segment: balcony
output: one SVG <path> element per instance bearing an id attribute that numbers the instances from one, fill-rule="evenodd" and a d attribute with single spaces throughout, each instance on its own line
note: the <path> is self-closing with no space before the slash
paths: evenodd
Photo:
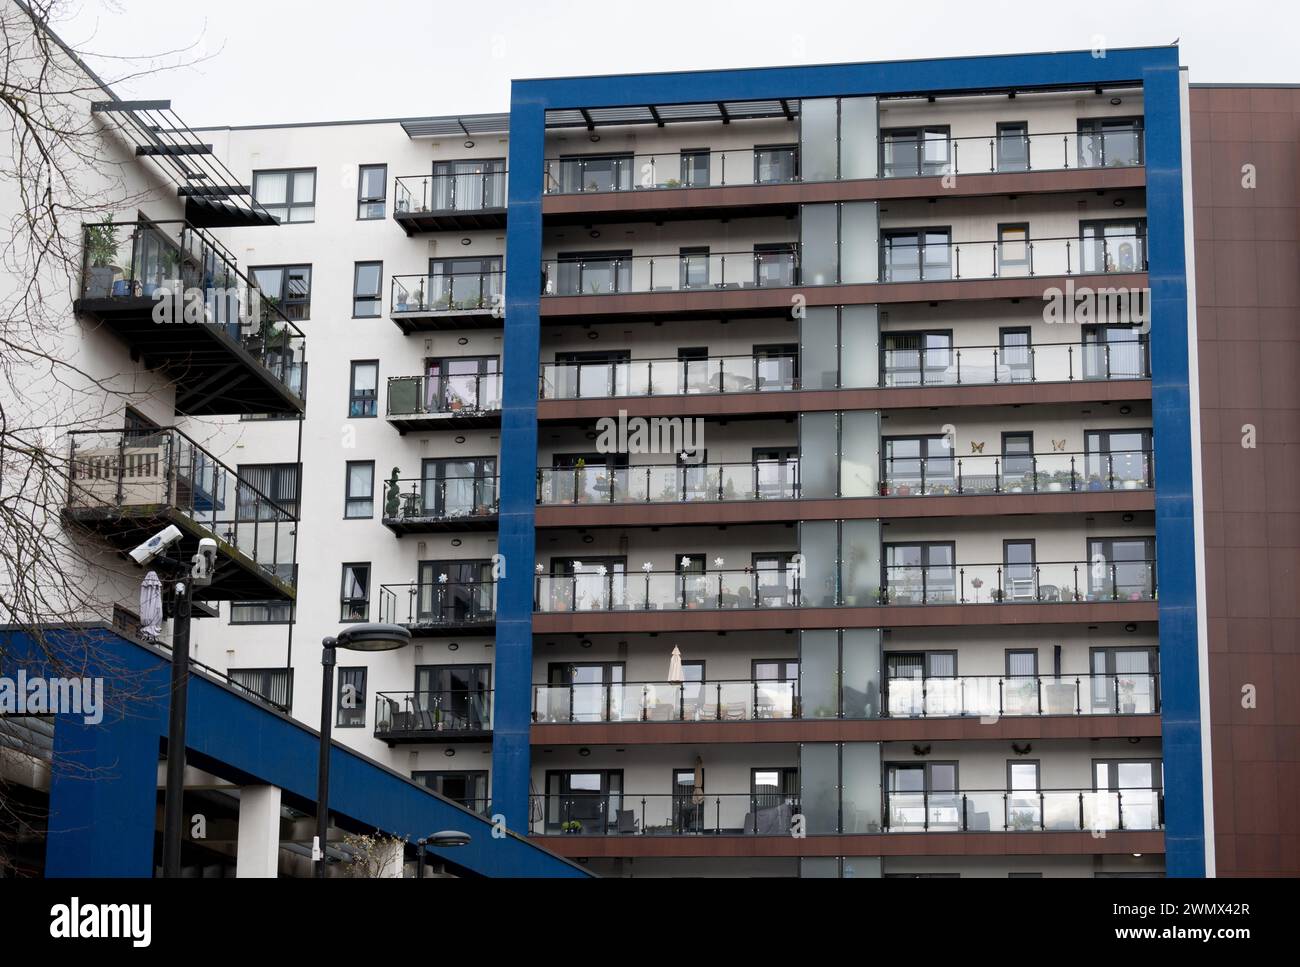
<path id="1" fill-rule="evenodd" d="M 175 384 L 176 412 L 191 415 L 297 413 L 304 411 L 305 339 L 301 331 L 237 267 L 235 257 L 207 233 L 183 221 L 108 222 L 82 225 L 83 265 L 75 313 L 98 322 L 119 335 L 148 368 L 162 370 Z"/>
<path id="2" fill-rule="evenodd" d="M 296 513 L 273 501 L 179 430 L 164 428 L 153 430 L 72 431 L 69 490 L 62 517 L 93 533 L 124 554 L 170 524 L 179 528 L 184 536 L 169 555 L 185 562 L 196 552 L 200 538 L 215 539 L 218 550 L 218 565 L 211 585 L 193 589 L 196 600 L 294 600 L 294 553 L 298 524 Z"/>
<path id="3" fill-rule="evenodd" d="M 500 373 L 469 375 L 393 377 L 388 379 L 386 420 L 403 435 L 409 431 L 454 430 L 499 426 L 501 418 L 502 378 Z"/>
<path id="4" fill-rule="evenodd" d="M 1153 459 L 1150 451 L 1102 453 L 1039 453 L 1020 456 L 980 455 L 935 458 L 883 457 L 880 491 L 882 497 L 920 497 L 1099 492 L 1149 489 L 1153 484 Z M 541 506 L 706 503 L 801 499 L 798 459 L 744 463 L 615 467 L 539 468 L 537 502 Z"/>
<path id="5" fill-rule="evenodd" d="M 1145 602 L 1155 600 L 1155 561 L 1142 561 L 1061 562 L 1028 564 L 887 565 L 882 568 L 883 586 L 858 590 L 804 587 L 795 566 L 782 570 L 717 571 L 702 573 L 645 572 L 641 578 L 624 573 L 539 574 L 535 579 L 534 610 L 539 613 L 596 612 L 669 612 L 819 608 L 904 607 L 930 605 L 1049 604 L 1088 602 Z"/>
<path id="6" fill-rule="evenodd" d="M 390 317 L 403 333 L 468 329 L 501 326 L 504 315 L 504 270 L 474 272 L 432 273 L 421 275 L 394 275 L 391 280 Z"/>
<path id="7" fill-rule="evenodd" d="M 432 478 L 392 478 L 385 483 L 385 498 L 382 522 L 399 537 L 409 533 L 457 532 L 491 530 L 497 527 L 499 480 L 496 476 L 472 476 Z"/>
<path id="8" fill-rule="evenodd" d="M 1151 831 L 1163 829 L 1164 803 L 1162 791 L 1153 787 L 1099 791 L 1090 789 L 1013 790 L 969 790 L 937 792 L 888 792 L 883 797 L 884 832 L 1072 832 Z"/>
<path id="9" fill-rule="evenodd" d="M 538 503 L 542 505 L 708 502 L 758 500 L 790 500 L 799 498 L 798 462 L 793 460 L 726 464 L 673 465 L 607 468 L 603 466 L 559 469 L 540 468 L 538 472 Z"/>
<path id="10" fill-rule="evenodd" d="M 1140 124 L 1125 123 L 1098 130 L 1031 133 L 998 132 L 987 136 L 952 137 L 939 132 L 903 139 L 886 132 L 879 142 L 879 170 L 881 178 L 893 178 L 1110 168 L 1130 168 L 1143 166 L 1143 132 Z M 784 185 L 803 182 L 797 147 L 673 150 L 649 153 L 594 154 L 547 159 L 544 164 L 544 190 L 547 195 L 599 194 L 762 185 Z"/>
<path id="11" fill-rule="evenodd" d="M 449 230 L 499 229 L 505 225 L 507 216 L 506 171 L 489 162 L 473 166 L 472 171 L 399 177 L 395 179 L 394 202 L 394 218 L 409 237 L 419 233 Z"/>
<path id="12" fill-rule="evenodd" d="M 415 637 L 429 637 L 449 634 L 476 635 L 492 634 L 495 624 L 496 582 L 455 582 L 439 581 L 381 585 L 380 591 L 380 622 L 404 625 Z"/>
<path id="13" fill-rule="evenodd" d="M 925 177 L 1080 169 L 1131 168 L 1144 166 L 1143 130 L 1140 124 L 1124 123 L 1094 130 L 1036 133 L 1001 132 L 981 137 L 953 137 L 928 131 L 923 136 L 914 128 L 910 138 L 891 137 L 887 131 L 880 142 L 880 173 L 883 178 Z"/>
<path id="14" fill-rule="evenodd" d="M 374 737 L 387 743 L 391 747 L 404 743 L 481 741 L 491 737 L 493 694 L 491 690 L 378 692 L 376 696 Z"/>
<path id="15" fill-rule="evenodd" d="M 1150 489 L 1153 485 L 1153 454 L 1149 451 L 1115 451 L 1106 453 L 1075 453 L 1059 452 L 1028 454 L 1022 456 L 980 455 L 933 458 L 896 457 L 883 459 L 881 496 L 934 496 L 1095 492 Z"/>
<path id="16" fill-rule="evenodd" d="M 1106 277 L 1113 280 L 1108 287 L 1136 318 L 1146 284 L 1146 236 L 1135 231 L 1096 237 L 1061 237 L 1026 240 L 953 241 L 946 232 L 903 232 L 885 227 L 878 247 L 865 247 L 856 260 L 875 262 L 838 281 L 836 269 L 822 255 L 814 265 L 800 245 L 790 240 L 770 250 L 642 255 L 628 254 L 543 259 L 541 313 L 551 322 L 614 314 L 651 319 L 672 315 L 705 318 L 789 315 L 791 304 L 789 289 L 798 287 L 810 306 L 867 303 L 892 304 L 943 299 L 1044 298 L 1043 279 Z M 946 283 L 983 283 L 952 288 Z"/>
<path id="17" fill-rule="evenodd" d="M 693 723 L 793 721 L 825 722 L 853 718 L 830 706 L 804 709 L 798 681 L 732 680 L 679 682 L 629 682 L 614 684 L 534 684 L 532 718 L 537 725 L 580 725 L 614 723 Z M 975 717 L 985 719 L 1009 717 L 1151 715 L 1159 712 L 1158 682 L 1155 674 L 1085 674 L 1054 676 L 971 676 L 886 679 L 883 717 L 898 719 Z M 876 719 L 877 697 L 859 692 L 861 720 Z"/>
<path id="18" fill-rule="evenodd" d="M 942 393 L 940 388 L 998 387 L 998 398 L 986 402 L 1048 402 L 1058 396 L 1075 399 L 1061 384 L 1091 384 L 1088 399 L 1095 399 L 1101 384 L 1150 379 L 1149 343 L 1144 333 L 1127 342 L 1036 343 L 1028 347 L 963 345 L 936 348 L 880 349 L 877 367 L 862 366 L 859 373 L 814 372 L 805 378 L 801 355 L 723 355 L 686 359 L 676 357 L 543 363 L 539 373 L 540 417 L 552 418 L 606 415 L 606 408 L 584 407 L 581 402 L 613 399 L 655 401 L 629 407 L 629 415 L 685 415 L 689 413 L 776 413 L 821 409 L 932 405 L 937 395 L 953 406 L 970 399 L 957 392 Z M 1131 392 L 1140 399 L 1142 390 L 1111 387 L 1113 393 Z M 714 397 L 708 404 L 688 402 L 690 397 Z M 910 391 L 927 390 L 923 398 Z"/>
<path id="19" fill-rule="evenodd" d="M 934 792 L 883 792 L 879 803 L 830 804 L 831 816 L 842 810 L 842 834 L 939 833 L 1000 832 L 1006 833 L 1158 831 L 1163 828 L 1164 804 L 1162 791 L 1151 787 L 1100 791 L 1075 788 L 1026 791 L 1001 789 Z M 687 790 L 675 793 L 570 793 L 530 796 L 531 836 L 768 836 L 790 838 L 794 818 L 825 811 L 825 804 L 803 804 L 798 795 Z"/>

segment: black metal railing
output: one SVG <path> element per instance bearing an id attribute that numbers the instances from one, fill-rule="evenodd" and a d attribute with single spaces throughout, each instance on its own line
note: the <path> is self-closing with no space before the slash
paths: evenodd
<path id="1" fill-rule="evenodd" d="M 790 836 L 795 816 L 801 815 L 798 796 L 776 792 L 740 793 L 714 793 L 687 789 L 677 793 L 567 793 L 530 796 L 530 833 L 534 835 L 737 835 Z"/>
<path id="2" fill-rule="evenodd" d="M 990 136 L 953 137 L 932 133 L 922 138 L 891 139 L 888 135 L 882 136 L 880 146 L 880 172 L 882 177 L 915 177 L 965 174 L 1139 166 L 1144 164 L 1142 128 L 1138 125 L 1097 132 L 998 133 Z"/>
<path id="3" fill-rule="evenodd" d="M 388 417 L 409 417 L 427 415 L 472 415 L 500 411 L 502 399 L 502 376 L 499 372 L 486 374 L 401 377 L 388 378 L 387 413 Z"/>
<path id="4" fill-rule="evenodd" d="M 883 824 L 886 832 L 1051 831 L 1090 831 L 1096 833 L 1127 830 L 1148 831 L 1164 828 L 1164 806 L 1162 790 L 1154 788 L 1130 788 L 1115 790 L 1069 789 L 1025 790 L 890 791 L 884 794 Z"/>
<path id="5" fill-rule="evenodd" d="M 607 361 L 546 363 L 541 366 L 539 395 L 540 399 L 570 399 L 711 394 L 733 392 L 768 392 L 799 389 L 798 353 L 752 355 L 721 355 L 687 359 L 677 357 Z"/>
<path id="6" fill-rule="evenodd" d="M 449 212 L 469 212 L 502 209 L 506 207 L 507 172 L 490 165 L 483 165 L 478 171 L 444 173 L 396 177 L 395 182 L 395 215 L 413 215 Z"/>
<path id="7" fill-rule="evenodd" d="M 797 460 L 774 461 L 743 463 L 622 467 L 590 466 L 538 470 L 538 503 L 545 505 L 562 504 L 744 501 L 770 499 L 795 499 L 799 497 L 799 464 Z"/>
<path id="8" fill-rule="evenodd" d="M 1140 332 L 1130 342 L 1050 343 L 1027 346 L 970 346 L 927 348 L 881 348 L 881 387 L 903 387 L 951 385 L 993 385 L 1006 383 L 1059 382 L 1091 380 L 1140 379 L 1150 377 L 1149 337 Z"/>
<path id="9" fill-rule="evenodd" d="M 493 517 L 498 513 L 499 485 L 498 476 L 474 476 L 434 478 L 432 479 L 391 477 L 385 484 L 383 515 L 384 521 L 450 521 Z"/>
<path id="10" fill-rule="evenodd" d="M 295 578 L 293 565 L 298 516 L 267 496 L 181 431 L 172 427 L 142 430 L 71 431 L 69 491 L 65 510 L 71 515 L 99 515 L 108 510 L 139 516 L 165 509 L 179 512 L 219 542 L 218 546 L 242 554 L 272 576 L 293 586 Z"/>
<path id="11" fill-rule="evenodd" d="M 887 457 L 882 459 L 881 496 L 941 496 L 974 494 L 1080 492 L 1148 489 L 1154 484 L 1152 451 L 1138 450 L 1085 453 L 1059 452 L 1018 455 L 973 455 L 958 457 Z"/>
<path id="12" fill-rule="evenodd" d="M 549 259 L 543 261 L 542 291 L 544 295 L 589 295 L 646 292 L 789 287 L 798 284 L 798 244 L 791 242 L 774 251 L 714 252 L 696 255 L 669 254 L 663 255 Z"/>
<path id="13" fill-rule="evenodd" d="M 1140 232 L 1109 235 L 1097 238 L 1056 237 L 1014 241 L 1003 240 L 947 241 L 917 240 L 915 233 L 893 236 L 883 229 L 880 252 L 880 282 L 908 282 L 1128 273 L 1147 272 L 1146 235 Z M 1132 295 L 1136 309 L 1140 293 Z"/>
<path id="14" fill-rule="evenodd" d="M 444 690 L 382 692 L 376 693 L 374 735 L 379 738 L 445 733 L 488 732 L 492 730 L 492 689 L 450 689 Z"/>
<path id="15" fill-rule="evenodd" d="M 785 184 L 799 181 L 798 149 L 793 147 L 710 149 L 648 153 L 597 154 L 547 159 L 544 163 L 545 194 L 573 194 L 720 186 Z"/>
<path id="16" fill-rule="evenodd" d="M 419 313 L 458 312 L 491 310 L 501 315 L 503 308 L 504 270 L 461 272 L 394 275 L 391 280 L 390 313 L 397 315 Z"/>
<path id="17" fill-rule="evenodd" d="M 205 325 L 247 353 L 297 397 L 304 396 L 305 336 L 281 310 L 275 298 L 262 293 L 258 285 L 241 271 L 234 256 L 210 234 L 181 220 L 143 220 L 91 223 L 82 225 L 83 253 L 80 299 L 95 302 L 120 303 L 144 299 L 153 300 L 153 318 L 160 326 Z"/>
<path id="18" fill-rule="evenodd" d="M 883 604 L 904 606 L 908 605 L 1061 602 L 1150 601 L 1156 598 L 1156 570 L 1154 560 L 1110 561 L 1097 560 L 1090 562 L 1063 562 L 920 565 L 887 565 L 884 569 L 885 582 L 880 595 Z"/>
<path id="19" fill-rule="evenodd" d="M 898 718 L 979 716 L 984 717 L 1062 715 L 1155 714 L 1160 708 L 1158 677 L 1155 673 L 1085 674 L 1068 675 L 901 677 L 890 677 L 885 680 L 884 715 Z"/>
<path id="20" fill-rule="evenodd" d="M 387 584 L 380 587 L 380 622 L 395 623 L 415 628 L 459 627 L 490 624 L 495 621 L 496 582 L 455 582 L 435 580 L 431 582 L 412 582 L 405 584 Z"/>

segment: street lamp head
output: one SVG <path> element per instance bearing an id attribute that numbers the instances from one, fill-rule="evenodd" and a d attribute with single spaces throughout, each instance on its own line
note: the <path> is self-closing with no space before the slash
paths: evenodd
<path id="1" fill-rule="evenodd" d="M 464 832 L 456 830 L 443 830 L 418 840 L 418 844 L 439 848 L 447 848 L 467 845 L 471 840 L 471 836 Z"/>
<path id="2" fill-rule="evenodd" d="M 409 630 L 399 625 L 376 623 L 363 623 L 351 626 L 338 634 L 335 640 L 337 647 L 349 650 L 367 652 L 378 652 L 398 649 L 406 645 L 412 639 Z"/>

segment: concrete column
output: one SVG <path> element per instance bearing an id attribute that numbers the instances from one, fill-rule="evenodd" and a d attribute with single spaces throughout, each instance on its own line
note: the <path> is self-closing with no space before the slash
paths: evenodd
<path id="1" fill-rule="evenodd" d="M 281 790 L 274 786 L 249 786 L 241 788 L 238 829 L 236 877 L 241 878 L 275 878 L 278 872 Z"/>

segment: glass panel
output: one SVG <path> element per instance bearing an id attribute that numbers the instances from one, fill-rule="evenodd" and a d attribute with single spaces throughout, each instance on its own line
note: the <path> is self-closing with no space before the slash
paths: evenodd
<path id="1" fill-rule="evenodd" d="M 881 748 L 879 743 L 865 742 L 849 742 L 842 745 L 842 789 L 841 800 L 843 832 L 847 834 L 880 832 L 881 825 Z"/>
<path id="2" fill-rule="evenodd" d="M 842 633 L 842 651 L 841 700 L 844 718 L 876 718 L 880 712 L 880 631 L 876 629 L 845 629 Z"/>
<path id="3" fill-rule="evenodd" d="M 872 283 L 878 280 L 879 255 L 878 250 L 878 202 L 844 202 L 841 207 L 840 282 L 845 283 Z"/>
<path id="4" fill-rule="evenodd" d="M 858 97 L 854 98 L 842 98 L 840 102 L 840 179 L 857 179 L 874 178 L 878 176 L 878 154 L 877 143 L 878 121 L 876 97 Z"/>
<path id="5" fill-rule="evenodd" d="M 879 383 L 880 340 L 879 335 L 879 315 L 877 305 L 850 305 L 841 308 L 840 385 L 846 388 L 877 387 Z"/>
<path id="6" fill-rule="evenodd" d="M 799 541 L 805 569 L 805 574 L 800 586 L 800 602 L 802 607 L 833 607 L 836 603 L 836 572 L 835 555 L 832 551 L 837 542 L 837 521 L 804 521 L 799 524 Z"/>
<path id="7" fill-rule="evenodd" d="M 842 546 L 840 551 L 842 588 L 842 603 L 847 606 L 867 607 L 879 603 L 881 527 L 879 521 L 866 519 L 843 520 L 842 527 Z"/>
<path id="8" fill-rule="evenodd" d="M 879 460 L 880 416 L 878 411 L 847 411 L 842 414 L 840 473 L 840 495 L 846 497 L 878 496 L 879 492 Z"/>
<path id="9" fill-rule="evenodd" d="M 831 412 L 819 413 L 804 413 L 800 415 L 800 455 L 801 495 L 805 498 L 827 498 L 838 496 L 838 414 Z"/>
<path id="10" fill-rule="evenodd" d="M 839 833 L 839 746 L 833 743 L 809 743 L 800 746 L 800 804 L 806 823 L 806 831 L 809 835 Z"/>
<path id="11" fill-rule="evenodd" d="M 836 204 L 806 204 L 801 207 L 801 279 L 804 284 L 815 285 L 835 284 L 838 277 L 838 213 Z"/>
<path id="12" fill-rule="evenodd" d="M 838 329 L 837 310 L 833 307 L 808 307 L 800 324 L 800 386 L 804 389 L 833 389 L 837 387 L 838 371 Z"/>
<path id="13" fill-rule="evenodd" d="M 838 632 L 831 630 L 803 631 L 800 636 L 800 694 L 802 718 L 836 718 L 838 714 L 838 673 L 839 655 Z"/>
<path id="14" fill-rule="evenodd" d="M 834 98 L 801 100 L 799 113 L 801 174 L 804 181 L 828 181 L 838 178 L 838 101 Z"/>

